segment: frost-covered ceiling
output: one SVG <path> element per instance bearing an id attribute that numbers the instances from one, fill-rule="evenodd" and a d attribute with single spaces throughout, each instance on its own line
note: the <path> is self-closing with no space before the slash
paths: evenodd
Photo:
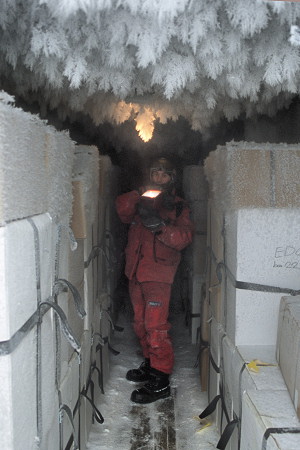
<path id="1" fill-rule="evenodd" d="M 141 132 L 151 132 L 155 120 L 165 124 L 168 119 L 186 118 L 193 130 L 203 131 L 224 117 L 230 120 L 241 116 L 252 117 L 257 113 L 272 114 L 289 103 L 300 90 L 300 72 L 299 37 L 300 3 L 256 0 L 0 0 L 0 87 L 28 102 L 38 102 L 42 111 L 56 109 L 61 119 L 76 120 L 78 112 L 88 115 L 96 125 L 106 121 L 119 124 L 133 118 Z"/>

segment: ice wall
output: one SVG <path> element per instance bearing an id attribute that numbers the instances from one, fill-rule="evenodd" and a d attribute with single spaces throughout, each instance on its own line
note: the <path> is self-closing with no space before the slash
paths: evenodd
<path id="1" fill-rule="evenodd" d="M 103 419 L 94 402 L 98 390 L 103 392 L 109 372 L 109 343 L 112 324 L 111 312 L 113 295 L 118 279 L 118 264 L 112 264 L 114 236 L 113 224 L 109 219 L 114 201 L 110 183 L 116 173 L 108 157 L 100 155 L 96 147 L 75 145 L 66 132 L 59 132 L 39 119 L 13 106 L 11 97 L 3 96 L 0 102 L 0 355 L 1 398 L 0 419 L 0 447 L 8 450 L 29 449 L 56 450 L 66 448 L 72 441 L 75 448 L 85 448 L 92 419 L 101 423 Z"/>
<path id="2" fill-rule="evenodd" d="M 299 274 L 300 268 L 300 185 L 299 181 L 300 159 L 300 145 L 274 144 L 261 144 L 245 142 L 230 142 L 210 153 L 204 164 L 204 169 L 209 185 L 207 240 L 208 263 L 206 277 L 205 311 L 207 320 L 201 320 L 201 334 L 206 336 L 208 352 L 204 354 L 205 346 L 201 347 L 200 370 L 208 375 L 209 413 L 213 415 L 221 435 L 218 448 L 245 449 L 270 448 L 296 450 L 300 445 L 300 423 L 296 413 L 298 406 L 296 383 L 299 377 L 295 364 L 299 349 L 298 336 L 299 323 L 294 304 L 299 304 L 300 280 Z M 291 340 L 290 325 L 297 342 L 292 353 L 288 344 Z M 288 373 L 293 373 L 293 381 L 289 380 Z M 205 410 L 201 417 L 207 416 Z"/>

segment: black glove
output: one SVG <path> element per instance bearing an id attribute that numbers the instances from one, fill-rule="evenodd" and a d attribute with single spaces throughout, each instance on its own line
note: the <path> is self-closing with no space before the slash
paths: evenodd
<path id="1" fill-rule="evenodd" d="M 172 194 L 167 191 L 162 194 L 163 195 L 162 204 L 163 208 L 168 210 L 170 211 L 174 210 L 175 206 L 175 195 Z"/>
<path id="2" fill-rule="evenodd" d="M 148 229 L 153 232 L 158 231 L 161 227 L 165 225 L 164 221 L 163 220 L 159 214 L 158 211 L 148 206 L 146 206 L 142 204 L 138 204 L 138 212 L 141 219 L 143 225 Z"/>
<path id="3" fill-rule="evenodd" d="M 143 225 L 148 229 L 153 232 L 159 231 L 165 224 L 162 218 L 158 215 L 154 215 L 146 218 L 141 218 Z"/>

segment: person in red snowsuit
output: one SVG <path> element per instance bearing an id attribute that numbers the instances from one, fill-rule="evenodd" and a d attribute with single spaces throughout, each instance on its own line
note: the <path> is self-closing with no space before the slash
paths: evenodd
<path id="1" fill-rule="evenodd" d="M 148 381 L 143 387 L 134 391 L 131 396 L 132 401 L 138 403 L 149 403 L 161 398 L 169 397 L 170 393 L 169 376 L 172 372 L 174 361 L 173 349 L 169 334 L 170 325 L 168 321 L 170 296 L 172 284 L 181 258 L 181 251 L 192 242 L 193 226 L 189 216 L 190 212 L 185 201 L 175 195 L 174 182 L 176 173 L 172 164 L 166 158 L 160 158 L 154 161 L 150 169 L 150 181 L 153 187 L 161 192 L 155 200 L 148 199 L 146 192 L 142 195 L 146 188 L 142 188 L 118 196 L 116 202 L 117 212 L 122 222 L 130 224 L 127 246 L 125 250 L 126 258 L 125 274 L 129 280 L 129 292 L 134 312 L 134 329 L 139 339 L 145 359 L 139 368 L 127 371 L 126 379 L 137 382 Z"/>

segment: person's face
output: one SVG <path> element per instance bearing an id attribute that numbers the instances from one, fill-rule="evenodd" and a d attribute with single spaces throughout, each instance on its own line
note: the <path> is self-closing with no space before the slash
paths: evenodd
<path id="1" fill-rule="evenodd" d="M 151 180 L 154 184 L 162 186 L 168 184 L 171 180 L 171 176 L 165 172 L 161 170 L 157 170 L 159 171 L 153 171 L 151 174 Z"/>

